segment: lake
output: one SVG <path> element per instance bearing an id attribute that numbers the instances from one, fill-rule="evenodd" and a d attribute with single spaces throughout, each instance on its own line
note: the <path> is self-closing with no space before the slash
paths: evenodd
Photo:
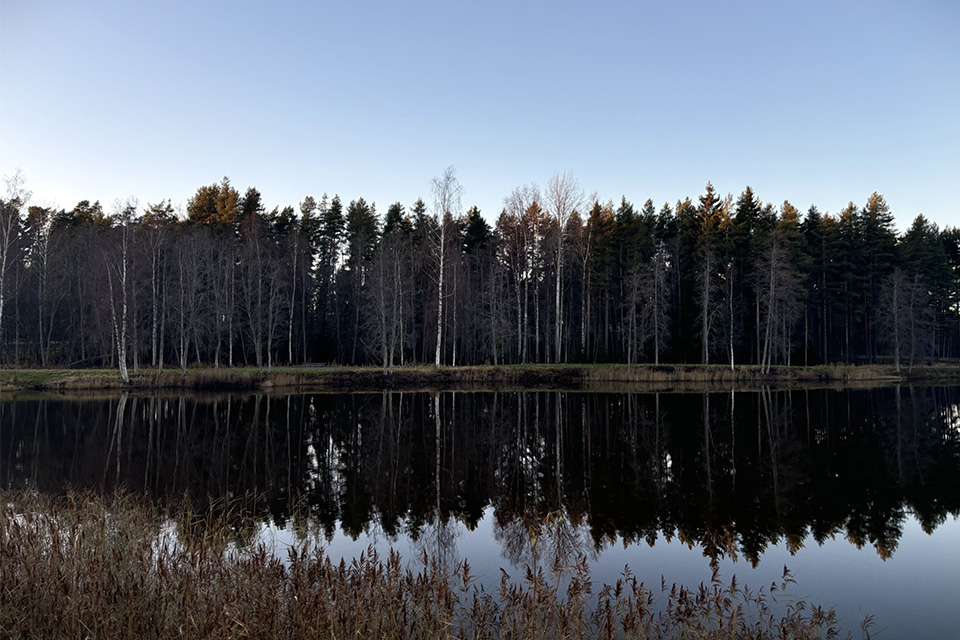
<path id="1" fill-rule="evenodd" d="M 399 549 L 411 563 L 425 550 L 451 563 L 465 558 L 484 584 L 498 585 L 501 570 L 520 578 L 526 566 L 544 567 L 558 580 L 579 555 L 587 557 L 595 583 L 614 582 L 626 566 L 650 586 L 674 582 L 694 586 L 709 579 L 713 570 L 756 588 L 778 579 L 786 565 L 798 580 L 793 593 L 813 603 L 835 606 L 846 627 L 858 633 L 861 616 L 874 615 L 872 634 L 890 638 L 942 638 L 957 634 L 960 621 L 960 388 L 901 385 L 866 389 L 743 390 L 696 393 L 528 391 L 352 394 L 142 395 L 0 399 L 0 485 L 62 494 L 68 487 L 143 492 L 158 500 L 231 501 L 245 515 L 240 525 L 284 544 L 307 530 L 325 538 L 329 555 L 351 558 L 371 546 Z"/>

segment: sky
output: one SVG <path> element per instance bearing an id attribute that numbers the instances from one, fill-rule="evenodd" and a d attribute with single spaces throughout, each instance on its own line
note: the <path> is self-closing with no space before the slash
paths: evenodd
<path id="1" fill-rule="evenodd" d="M 476 206 L 492 222 L 513 188 L 532 183 L 544 187 L 553 174 L 571 172 L 586 192 L 605 200 L 662 203 L 700 196 L 709 180 L 721 194 L 738 195 L 749 184 L 762 201 L 837 213 L 850 201 L 862 206 L 875 190 L 885 196 L 902 230 L 920 213 L 941 225 L 960 226 L 960 205 L 953 194 L 960 182 L 960 3 L 953 0 L 757 2 L 678 1 L 670 2 L 450 2 L 291 2 L 0 0 L 0 176 L 21 170 L 36 204 L 71 209 L 79 200 L 100 200 L 109 211 L 116 200 L 134 196 L 144 205 L 166 199 L 183 206 L 199 187 L 228 178 L 242 192 L 256 186 L 268 207 L 296 205 L 306 197 L 339 194 L 345 203 L 362 196 L 382 214 L 392 202 L 431 201 L 430 180 L 452 164 L 463 187 L 463 206 Z"/>

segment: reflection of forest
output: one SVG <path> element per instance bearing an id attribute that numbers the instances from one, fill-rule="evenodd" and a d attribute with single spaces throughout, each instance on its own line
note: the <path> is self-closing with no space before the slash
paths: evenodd
<path id="1" fill-rule="evenodd" d="M 0 484 L 60 493 L 66 486 L 110 489 L 118 485 L 160 497 L 245 498 L 254 515 L 285 523 L 294 512 L 331 534 L 338 525 L 352 537 L 376 527 L 388 534 L 441 541 L 456 520 L 472 528 L 491 506 L 495 533 L 507 557 L 518 562 L 538 552 L 533 540 L 544 539 L 552 556 L 566 556 L 570 550 L 599 549 L 616 540 L 654 542 L 660 534 L 701 546 L 711 559 L 735 553 L 755 563 L 768 545 L 782 540 L 795 549 L 811 534 L 817 542 L 838 534 L 858 545 L 872 544 L 884 558 L 895 551 L 906 513 L 912 513 L 928 531 L 960 510 L 960 391 L 954 387 L 898 387 L 871 390 L 730 392 L 707 394 L 623 394 L 532 392 L 337 395 L 134 397 L 89 401 L 37 400 L 0 403 Z"/>

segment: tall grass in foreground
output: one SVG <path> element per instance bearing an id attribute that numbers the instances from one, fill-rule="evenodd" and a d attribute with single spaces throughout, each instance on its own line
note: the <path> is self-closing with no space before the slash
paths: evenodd
<path id="1" fill-rule="evenodd" d="M 808 606 L 782 591 L 793 581 L 785 571 L 783 582 L 753 593 L 734 582 L 722 585 L 717 577 L 694 591 L 664 583 L 652 591 L 627 571 L 615 585 L 592 585 L 585 561 L 580 562 L 561 591 L 540 572 L 528 570 L 521 581 L 513 581 L 504 573 L 498 590 L 491 594 L 478 586 L 466 561 L 450 571 L 425 554 L 417 571 L 407 567 L 394 551 L 384 558 L 372 551 L 349 563 L 332 563 L 318 543 L 308 539 L 278 555 L 270 544 L 257 540 L 239 548 L 230 527 L 231 518 L 212 509 L 197 514 L 188 505 L 163 515 L 144 499 L 119 494 L 106 499 L 87 493 L 54 498 L 23 492 L 0 491 L 0 636 L 14 638 L 610 638 L 835 638 L 837 622 L 833 611 Z"/>

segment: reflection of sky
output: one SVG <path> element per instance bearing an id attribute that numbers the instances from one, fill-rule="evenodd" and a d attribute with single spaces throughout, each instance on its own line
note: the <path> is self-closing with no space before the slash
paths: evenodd
<path id="1" fill-rule="evenodd" d="M 873 614 L 875 622 L 870 634 L 887 638 L 954 638 L 960 628 L 960 558 L 960 522 L 951 518 L 930 535 L 924 533 L 916 519 L 906 518 L 897 551 L 885 562 L 870 545 L 859 549 L 843 538 L 828 540 L 821 548 L 808 536 L 804 548 L 792 556 L 784 543 L 767 548 L 755 570 L 746 562 L 721 561 L 720 570 L 724 581 L 736 574 L 739 581 L 755 589 L 779 579 L 784 565 L 788 566 L 797 581 L 791 593 L 812 603 L 835 607 L 845 626 L 856 632 L 861 615 Z M 667 545 L 661 536 L 655 547 L 633 546 L 625 550 L 621 546 L 606 550 L 594 575 L 597 580 L 612 580 L 619 567 L 628 564 L 649 584 L 658 582 L 661 574 L 671 581 L 693 584 L 710 580 L 710 569 L 699 549 L 690 550 L 677 540 Z"/>
<path id="2" fill-rule="evenodd" d="M 809 536 L 797 554 L 791 555 L 784 542 L 766 549 L 755 569 L 746 561 L 721 560 L 721 579 L 727 583 L 732 575 L 753 590 L 779 580 L 785 564 L 798 582 L 787 593 L 812 605 L 835 606 L 843 627 L 859 636 L 860 616 L 875 615 L 871 635 L 885 638 L 941 639 L 957 636 L 960 622 L 960 521 L 950 518 L 929 535 L 923 532 L 918 522 L 909 517 L 903 522 L 903 534 L 892 557 L 885 562 L 871 545 L 859 549 L 840 536 L 819 546 Z M 710 580 L 711 570 L 699 547 L 691 549 L 675 538 L 669 544 L 661 534 L 654 548 L 642 543 L 624 547 L 620 542 L 605 548 L 590 564 L 595 585 L 615 582 L 626 565 L 656 593 L 663 575 L 670 582 L 694 586 Z M 454 556 L 468 559 L 473 574 L 489 590 L 495 590 L 500 580 L 500 566 L 518 580 L 523 567 L 511 567 L 493 533 L 492 509 L 488 509 L 474 532 L 458 523 L 450 523 L 456 529 Z M 372 544 L 383 553 L 394 547 L 416 570 L 422 546 L 403 536 L 391 540 L 377 531 L 353 540 L 338 530 L 326 551 L 336 561 L 357 557 Z M 294 539 L 290 530 L 270 531 L 282 548 Z M 433 532 L 428 526 L 422 534 L 429 537 Z"/>

